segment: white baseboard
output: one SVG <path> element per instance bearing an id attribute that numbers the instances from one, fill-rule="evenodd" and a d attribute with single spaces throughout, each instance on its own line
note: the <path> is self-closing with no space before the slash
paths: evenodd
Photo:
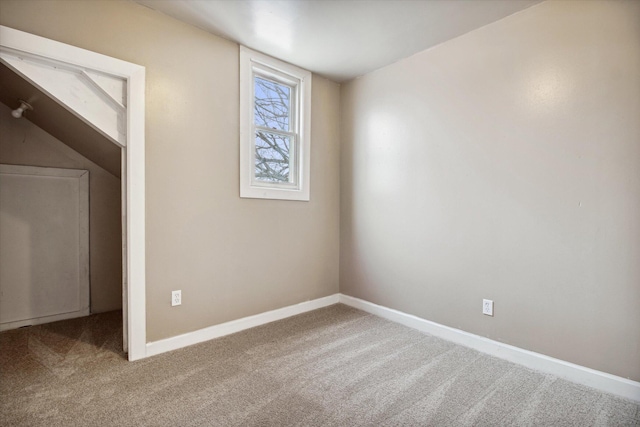
<path id="1" fill-rule="evenodd" d="M 420 318 L 416 316 L 375 304 L 367 301 L 342 294 L 339 294 L 339 302 L 389 320 L 430 334 L 505 360 L 547 373 L 609 393 L 640 402 L 640 382 L 634 381 L 578 365 L 506 344 Z"/>
<path id="2" fill-rule="evenodd" d="M 335 294 L 329 296 L 301 303 L 243 318 L 201 329 L 196 331 L 146 344 L 146 357 L 156 355 L 213 339 L 272 322 L 317 309 L 331 305 L 339 302 L 339 294 Z"/>
<path id="3" fill-rule="evenodd" d="M 335 294 L 329 296 L 209 327 L 196 331 L 146 344 L 146 357 L 151 356 L 210 340 L 282 319 L 338 303 L 344 304 L 409 327 L 523 366 L 550 374 L 609 393 L 640 402 L 640 382 L 630 380 L 506 344 L 430 321 L 396 310 L 343 294 Z"/>

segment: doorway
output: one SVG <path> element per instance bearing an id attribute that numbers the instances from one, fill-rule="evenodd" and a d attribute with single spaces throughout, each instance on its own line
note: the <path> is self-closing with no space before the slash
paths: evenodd
<path id="1" fill-rule="evenodd" d="M 122 226 L 123 344 L 129 360 L 136 360 L 146 357 L 145 257 L 145 138 L 144 134 L 145 112 L 145 69 L 141 66 L 0 25 L 0 61 L 89 125 L 109 138 L 121 151 Z M 80 88 L 89 91 L 80 103 L 74 101 Z M 77 86 L 79 80 L 85 86 Z"/>

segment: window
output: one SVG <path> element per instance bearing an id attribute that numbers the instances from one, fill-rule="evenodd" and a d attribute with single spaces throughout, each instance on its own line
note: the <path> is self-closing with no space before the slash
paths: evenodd
<path id="1" fill-rule="evenodd" d="M 309 201 L 310 138 L 310 111 L 311 73 L 296 67 L 241 46 L 240 53 L 240 196 L 244 198 L 259 198 Z"/>

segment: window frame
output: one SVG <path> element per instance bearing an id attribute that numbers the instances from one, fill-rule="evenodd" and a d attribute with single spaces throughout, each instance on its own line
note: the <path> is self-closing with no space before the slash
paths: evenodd
<path id="1" fill-rule="evenodd" d="M 240 198 L 251 198 L 308 201 L 310 197 L 310 128 L 311 106 L 311 86 L 312 74 L 308 71 L 252 50 L 240 45 Z M 294 182 L 282 183 L 259 180 L 255 178 L 255 144 L 256 132 L 261 130 L 273 134 L 287 135 L 291 138 L 290 147 L 290 161 L 289 174 L 294 174 Z M 255 100 L 255 87 L 254 80 L 255 76 L 291 87 L 290 108 L 290 131 L 282 131 L 263 127 L 256 124 L 254 116 Z"/>
<path id="2" fill-rule="evenodd" d="M 252 113 L 251 132 L 253 135 L 252 143 L 254 144 L 251 151 L 251 163 L 254 167 L 253 171 L 255 172 L 255 153 L 256 155 L 255 142 L 256 134 L 259 132 L 284 136 L 290 138 L 289 149 L 289 170 L 290 182 L 285 183 L 271 182 L 257 179 L 254 173 L 251 174 L 251 185 L 256 187 L 267 188 L 275 187 L 279 188 L 296 189 L 300 182 L 298 161 L 297 154 L 299 151 L 299 118 L 300 114 L 299 97 L 300 80 L 291 78 L 291 76 L 260 69 L 254 67 L 252 77 L 252 88 L 251 109 Z M 273 129 L 256 124 L 255 115 L 255 77 L 268 81 L 290 88 L 289 109 L 289 126 L 290 130 L 285 130 Z M 293 182 L 290 181 L 293 176 Z"/>

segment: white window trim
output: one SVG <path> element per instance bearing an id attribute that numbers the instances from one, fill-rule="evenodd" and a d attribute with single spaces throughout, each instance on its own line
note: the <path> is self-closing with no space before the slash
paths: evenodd
<path id="1" fill-rule="evenodd" d="M 240 197 L 247 198 L 273 199 L 307 201 L 310 199 L 310 133 L 311 111 L 311 93 L 312 73 L 240 45 Z M 255 139 L 253 129 L 253 104 L 254 100 L 253 87 L 253 81 L 254 69 L 259 69 L 261 74 L 268 74 L 269 70 L 273 70 L 280 80 L 286 80 L 287 76 L 291 78 L 291 82 L 298 81 L 297 93 L 298 99 L 297 110 L 294 114 L 299 122 L 299 139 L 296 145 L 298 149 L 297 156 L 297 171 L 298 185 L 283 184 L 262 182 L 258 183 L 254 181 L 254 154 Z"/>

